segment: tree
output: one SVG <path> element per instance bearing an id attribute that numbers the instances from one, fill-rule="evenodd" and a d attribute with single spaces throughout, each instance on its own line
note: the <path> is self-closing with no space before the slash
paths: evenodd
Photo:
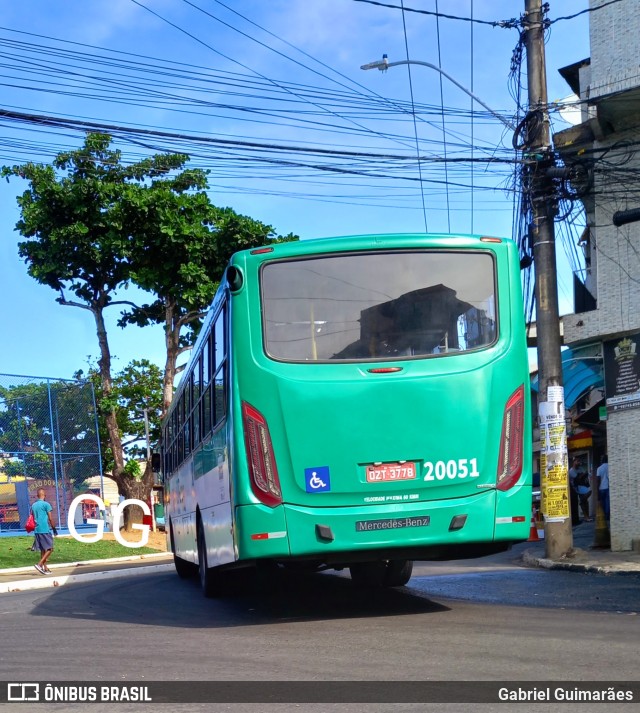
<path id="1" fill-rule="evenodd" d="M 134 283 L 157 298 L 152 302 L 132 309 L 123 315 L 120 325 L 133 323 L 139 325 L 164 324 L 166 357 L 163 381 L 163 416 L 171 403 L 179 355 L 192 347 L 197 336 L 203 316 L 212 300 L 231 255 L 238 250 L 285 241 L 298 240 L 295 235 L 277 236 L 270 226 L 229 209 L 212 206 L 204 190 L 207 176 L 201 171 L 189 171 L 178 176 L 154 180 L 151 191 L 140 190 L 137 186 L 129 187 L 126 206 L 138 240 L 132 245 L 131 274 Z M 184 195 L 185 189 L 198 189 L 199 193 Z"/>
<path id="2" fill-rule="evenodd" d="M 148 181 L 183 167 L 189 157 L 182 154 L 155 155 L 128 166 L 121 165 L 121 152 L 109 150 L 111 138 L 104 134 L 88 134 L 80 150 L 59 153 L 50 166 L 27 163 L 23 165 L 3 168 L 2 173 L 8 179 L 13 175 L 29 180 L 30 186 L 17 200 L 22 212 L 16 228 L 26 240 L 19 243 L 19 254 L 26 260 L 29 274 L 37 281 L 57 291 L 59 304 L 88 310 L 95 320 L 100 356 L 98 363 L 100 378 L 101 402 L 113 460 L 112 475 L 123 495 L 133 498 L 138 491 L 137 482 L 126 471 L 122 440 L 117 421 L 115 403 L 112 399 L 111 357 L 104 317 L 105 309 L 122 303 L 114 299 L 116 291 L 130 282 L 130 247 L 133 236 L 131 227 L 124 219 L 123 200 L 131 186 L 145 187 Z M 77 299 L 68 299 L 68 293 L 72 293 Z"/>
<path id="3" fill-rule="evenodd" d="M 140 469 L 138 462 L 147 459 L 147 447 L 145 421 L 149 423 L 149 443 L 152 448 L 156 446 L 160 437 L 160 420 L 162 408 L 162 369 L 146 359 L 134 360 L 121 371 L 113 375 L 112 390 L 108 403 L 98 400 L 99 427 L 102 442 L 108 443 L 105 414 L 113 407 L 115 412 L 126 460 L 125 471 L 135 482 L 130 488 L 131 496 L 144 500 L 148 499 L 148 493 L 153 484 L 153 475 L 150 468 Z M 101 451 L 104 473 L 112 472 L 114 464 L 112 449 L 108 446 Z M 99 387 L 100 383 L 100 372 L 94 367 L 89 368 L 88 378 Z M 83 371 L 79 371 L 74 376 L 79 379 L 84 377 Z M 126 519 L 129 508 L 125 512 Z"/>
<path id="4" fill-rule="evenodd" d="M 152 476 L 150 461 L 141 480 L 127 468 L 126 451 L 111 370 L 111 357 L 103 312 L 109 307 L 127 305 L 119 324 L 164 324 L 167 352 L 163 381 L 162 413 L 166 412 L 172 397 L 177 357 L 190 347 L 198 331 L 203 313 L 212 299 L 230 255 L 237 250 L 284 240 L 297 240 L 297 236 L 276 236 L 271 227 L 230 210 L 213 206 L 208 197 L 206 171 L 184 168 L 189 156 L 182 154 L 158 154 L 128 166 L 121 165 L 121 153 L 110 149 L 111 137 L 104 134 L 88 134 L 82 149 L 60 153 L 49 167 L 31 163 L 1 169 L 4 177 L 19 176 L 30 181 L 30 188 L 17 199 L 22 213 L 16 227 L 25 240 L 18 247 L 33 278 L 59 292 L 58 303 L 88 310 L 95 320 L 100 353 L 98 364 L 100 409 L 103 416 L 112 463 L 110 470 L 122 496 L 147 500 Z M 133 282 L 156 297 L 147 304 L 141 305 L 115 298 L 120 290 Z"/>

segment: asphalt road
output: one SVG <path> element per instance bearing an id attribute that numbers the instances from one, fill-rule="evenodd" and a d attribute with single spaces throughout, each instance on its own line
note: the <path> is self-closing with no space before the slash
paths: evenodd
<path id="1" fill-rule="evenodd" d="M 158 681 L 163 680 L 418 680 L 632 680 L 636 678 L 640 619 L 636 614 L 640 579 L 635 575 L 610 577 L 569 572 L 526 570 L 506 559 L 486 565 L 420 565 L 408 588 L 370 592 L 355 589 L 348 577 L 331 574 L 297 575 L 285 574 L 255 583 L 252 592 L 231 599 L 208 600 L 201 596 L 196 581 L 184 581 L 172 574 L 161 574 L 1 596 L 0 669 L 4 680 Z M 557 710 L 547 704 L 426 705 L 269 705 L 268 711 L 484 710 Z M 267 708 L 257 704 L 209 705 L 167 705 L 166 710 L 210 710 L 261 711 Z M 150 710 L 149 706 L 92 704 L 87 710 Z M 32 710 L 79 710 L 72 704 L 56 704 Z M 23 704 L 7 704 L 4 709 L 26 712 Z"/>

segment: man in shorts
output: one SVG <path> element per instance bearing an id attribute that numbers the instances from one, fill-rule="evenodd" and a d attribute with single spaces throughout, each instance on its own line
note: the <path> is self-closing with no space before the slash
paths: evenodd
<path id="1" fill-rule="evenodd" d="M 54 549 L 53 538 L 53 534 L 58 534 L 54 525 L 51 513 L 53 507 L 45 500 L 46 494 L 44 489 L 40 488 L 37 492 L 38 499 L 32 506 L 32 510 L 36 524 L 34 534 L 35 538 L 33 548 L 35 550 L 39 550 L 41 554 L 41 558 L 39 562 L 34 567 L 43 575 L 51 573 L 46 563 Z"/>

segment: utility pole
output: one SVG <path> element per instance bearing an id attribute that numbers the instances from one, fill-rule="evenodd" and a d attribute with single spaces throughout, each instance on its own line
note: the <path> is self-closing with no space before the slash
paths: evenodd
<path id="1" fill-rule="evenodd" d="M 532 216 L 530 235 L 533 245 L 535 272 L 536 319 L 539 384 L 540 465 L 542 493 L 542 509 L 545 520 L 545 553 L 548 558 L 555 559 L 570 554 L 573 548 L 572 527 L 568 479 L 568 459 L 564 393 L 563 386 L 555 245 L 554 220 L 557 210 L 554 187 L 549 171 L 555 163 L 551 141 L 547 93 L 544 37 L 545 27 L 541 0 L 525 0 L 524 28 L 527 62 L 529 112 L 526 120 L 526 143 L 523 152 L 531 194 Z"/>

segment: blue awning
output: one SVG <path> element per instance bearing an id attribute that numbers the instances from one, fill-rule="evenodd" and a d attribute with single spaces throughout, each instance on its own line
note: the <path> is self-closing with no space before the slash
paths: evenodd
<path id="1" fill-rule="evenodd" d="M 594 388 L 604 388 L 604 382 L 602 362 L 600 357 L 584 356 L 584 350 L 565 349 L 561 354 L 565 402 L 565 408 L 571 408 L 581 396 Z M 538 392 L 538 373 L 531 380 L 531 388 Z"/>

